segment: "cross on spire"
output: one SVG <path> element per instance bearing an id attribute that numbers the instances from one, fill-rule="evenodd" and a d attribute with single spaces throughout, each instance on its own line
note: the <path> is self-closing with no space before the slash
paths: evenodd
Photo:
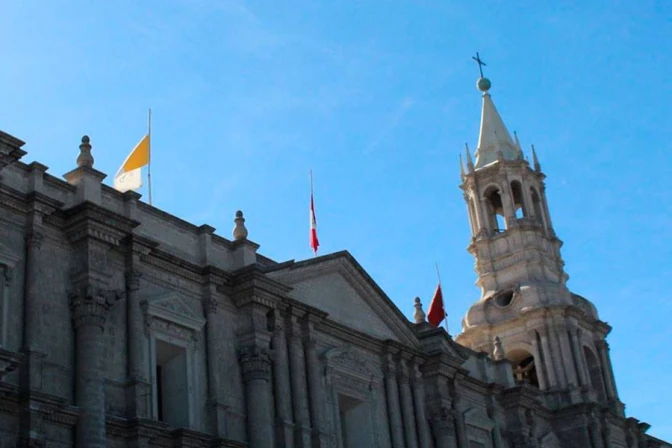
<path id="1" fill-rule="evenodd" d="M 486 66 L 485 62 L 481 59 L 480 58 L 479 53 L 477 52 L 475 57 L 472 57 L 477 63 L 479 67 L 479 69 L 480 77 L 483 78 L 483 75 L 482 66 Z"/>

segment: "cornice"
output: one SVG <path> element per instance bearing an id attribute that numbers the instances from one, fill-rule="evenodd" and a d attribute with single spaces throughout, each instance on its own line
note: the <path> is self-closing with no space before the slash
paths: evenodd
<path id="1" fill-rule="evenodd" d="M 124 238 L 136 227 L 141 224 L 139 222 L 125 217 L 91 202 L 86 201 L 69 209 L 61 211 L 65 222 L 65 231 L 68 238 L 71 243 L 75 243 L 84 238 L 90 238 L 104 242 L 114 246 L 119 246 Z"/>

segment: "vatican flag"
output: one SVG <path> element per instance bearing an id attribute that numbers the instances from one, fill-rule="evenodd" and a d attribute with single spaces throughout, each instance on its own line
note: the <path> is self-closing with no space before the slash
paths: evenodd
<path id="1" fill-rule="evenodd" d="M 141 169 L 150 163 L 150 135 L 147 133 L 131 152 L 122 165 L 115 176 L 114 181 L 114 188 L 121 192 L 139 189 L 142 185 L 142 178 Z"/>

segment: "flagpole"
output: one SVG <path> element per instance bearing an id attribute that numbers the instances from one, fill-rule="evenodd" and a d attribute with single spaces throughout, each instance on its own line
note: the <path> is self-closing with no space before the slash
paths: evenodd
<path id="1" fill-rule="evenodd" d="M 448 331 L 447 314 L 445 310 L 445 300 L 442 300 L 444 309 L 443 308 L 444 314 L 444 324 L 447 335 L 448 333 L 449 335 Z M 436 269 L 439 286 L 442 290 L 441 285 L 441 280 L 439 268 L 437 262 L 435 262 Z M 443 298 L 443 293 L 442 296 Z"/>
<path id="2" fill-rule="evenodd" d="M 149 108 L 148 113 L 148 149 L 149 157 L 147 174 L 148 178 L 148 184 L 149 204 L 152 205 L 152 197 L 151 174 L 151 108 Z"/>
<path id="3" fill-rule="evenodd" d="M 313 206 L 314 208 L 313 188 L 313 178 L 312 169 L 309 170 L 310 182 L 310 186 L 311 206 L 311 220 L 313 219 L 314 213 Z M 315 247 L 313 251 L 314 253 L 314 258 L 316 258 L 316 251 Z"/>

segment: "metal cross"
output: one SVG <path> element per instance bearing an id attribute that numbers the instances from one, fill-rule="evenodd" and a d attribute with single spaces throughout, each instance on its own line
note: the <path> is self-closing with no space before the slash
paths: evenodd
<path id="1" fill-rule="evenodd" d="M 480 77 L 483 78 L 482 66 L 486 66 L 486 64 L 481 60 L 478 52 L 477 52 L 475 57 L 472 57 L 477 63 L 479 66 Z"/>

